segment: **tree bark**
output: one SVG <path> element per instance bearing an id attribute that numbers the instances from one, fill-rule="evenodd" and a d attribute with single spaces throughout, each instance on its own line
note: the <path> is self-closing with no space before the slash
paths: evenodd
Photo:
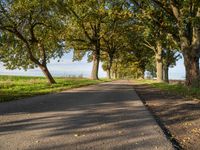
<path id="1" fill-rule="evenodd" d="M 169 66 L 168 65 L 164 65 L 163 70 L 163 76 L 164 82 L 169 83 Z"/>
<path id="2" fill-rule="evenodd" d="M 162 54 L 162 46 L 160 42 L 158 41 L 156 45 L 156 54 L 155 52 L 156 58 L 156 63 L 157 77 L 157 81 L 159 82 L 163 82 L 163 69 Z"/>
<path id="3" fill-rule="evenodd" d="M 113 61 L 113 57 L 111 56 L 109 56 L 109 61 L 107 73 L 107 76 L 110 80 L 111 78 L 111 70 Z"/>
<path id="4" fill-rule="evenodd" d="M 97 44 L 96 42 L 95 51 L 93 53 L 93 65 L 91 77 L 93 80 L 99 80 L 98 73 L 99 68 L 100 56 L 100 41 L 98 40 Z"/>
<path id="5" fill-rule="evenodd" d="M 200 86 L 199 84 L 198 86 L 199 74 L 199 57 L 194 55 L 195 56 L 192 56 L 187 53 L 183 53 L 184 61 L 185 68 L 186 74 L 186 80 L 185 82 L 187 86 L 191 86 L 196 87 Z"/>
<path id="6" fill-rule="evenodd" d="M 182 41 L 182 45 L 181 45 L 183 52 L 184 62 L 186 73 L 186 85 L 189 86 L 200 87 L 200 72 L 199 67 L 200 49 L 200 27 L 198 26 L 192 28 L 192 36 L 191 43 L 188 37 L 187 40 L 187 44 L 183 37 Z M 200 17 L 200 8 L 198 8 L 197 16 Z"/>
<path id="7" fill-rule="evenodd" d="M 41 69 L 45 76 L 48 80 L 49 83 L 51 84 L 55 84 L 56 82 L 49 71 L 46 65 L 39 65 L 40 69 Z"/>
<path id="8" fill-rule="evenodd" d="M 141 78 L 144 79 L 145 79 L 145 70 L 142 70 L 141 73 Z"/>
<path id="9" fill-rule="evenodd" d="M 194 26 L 190 21 L 185 27 L 184 20 L 182 19 L 186 19 L 184 17 L 183 11 L 180 11 L 180 10 L 174 2 L 172 0 L 170 4 L 174 15 L 177 20 L 177 24 L 179 29 L 179 33 L 181 48 L 184 59 L 184 62 L 186 74 L 186 80 L 185 82 L 187 86 L 200 86 L 198 82 L 199 82 L 200 79 L 199 74 L 199 67 L 200 47 L 200 28 L 198 25 Z M 198 7 L 197 6 L 196 15 L 195 17 L 200 17 L 200 8 Z"/>
<path id="10" fill-rule="evenodd" d="M 143 79 L 145 78 L 145 64 L 143 63 L 141 63 L 139 67 L 140 69 L 140 74 L 141 72 L 140 78 Z"/>
<path id="11" fill-rule="evenodd" d="M 111 70 L 109 68 L 107 71 L 107 78 L 110 79 L 111 79 Z"/>
<path id="12" fill-rule="evenodd" d="M 192 86 L 197 87 L 195 86 L 200 86 L 200 85 L 197 84 L 197 81 L 200 80 L 199 66 L 200 48 L 200 30 L 196 29 L 198 28 L 193 28 L 193 32 L 192 34 L 193 36 L 191 40 L 188 36 L 183 36 L 186 34 L 182 33 L 185 31 L 180 31 L 179 33 L 181 36 L 180 40 L 181 42 L 181 49 L 183 52 L 184 62 L 186 74 L 186 80 L 185 82 L 187 86 Z"/>
<path id="13" fill-rule="evenodd" d="M 98 57 L 95 53 L 93 56 L 93 64 L 91 78 L 94 80 L 98 80 L 99 79 L 98 76 L 99 60 L 99 55 Z"/>
<path id="14" fill-rule="evenodd" d="M 119 75 L 118 70 L 118 64 L 117 63 L 119 62 L 116 62 L 115 65 L 114 78 L 117 79 L 118 79 Z"/>
<path id="15" fill-rule="evenodd" d="M 107 70 L 107 78 L 110 79 L 111 79 L 111 68 L 110 63 Z"/>

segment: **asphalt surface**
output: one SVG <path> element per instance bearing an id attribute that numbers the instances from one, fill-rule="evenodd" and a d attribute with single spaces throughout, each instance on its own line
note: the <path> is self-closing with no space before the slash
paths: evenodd
<path id="1" fill-rule="evenodd" d="M 146 150 L 172 150 L 173 148 L 171 143 L 169 142 L 156 122 L 145 107 L 135 92 L 131 83 L 125 80 L 121 81 L 117 81 L 84 87 L 70 90 L 60 93 L 41 96 L 0 104 L 0 149 L 3 150 L 41 150 L 46 149 L 51 150 L 55 149 L 74 150 Z"/>

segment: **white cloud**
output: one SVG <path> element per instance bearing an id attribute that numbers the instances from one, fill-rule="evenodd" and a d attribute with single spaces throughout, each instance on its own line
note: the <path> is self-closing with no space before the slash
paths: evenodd
<path id="1" fill-rule="evenodd" d="M 50 64 L 48 64 L 48 67 L 51 73 L 56 76 L 78 75 L 82 74 L 83 75 L 86 77 L 90 77 L 92 67 L 92 63 L 88 63 L 86 57 L 81 61 L 72 62 L 72 53 L 70 53 L 62 57 L 58 63 L 57 60 L 51 60 Z M 22 75 L 31 76 L 29 75 L 36 76 L 44 76 L 39 68 L 34 69 L 30 69 L 26 71 L 22 70 L 17 70 L 19 69 L 13 70 L 6 70 L 2 63 L 0 61 L 0 75 Z M 180 59 L 177 63 L 177 64 L 174 68 L 170 68 L 169 71 L 169 75 L 170 79 L 184 79 L 185 77 L 185 71 L 184 66 L 183 59 Z M 106 75 L 106 74 L 102 69 L 100 64 L 99 72 L 99 76 L 101 77 L 105 77 Z"/>
<path id="2" fill-rule="evenodd" d="M 92 67 L 92 63 L 88 63 L 86 58 L 83 59 L 83 61 L 76 62 L 72 62 L 72 55 L 68 54 L 69 55 L 65 55 L 60 61 L 61 62 L 57 62 L 57 60 L 51 60 L 51 61 L 48 65 L 48 67 L 53 76 L 62 76 L 75 75 L 77 76 L 82 74 L 82 75 L 86 77 L 90 77 L 90 75 Z M 27 71 L 17 69 L 13 70 L 6 70 L 2 63 L 0 63 L 0 75 L 17 75 L 36 76 L 44 76 L 39 68 L 32 69 L 28 69 Z M 99 76 L 101 77 L 105 77 L 106 75 L 106 73 L 102 70 L 101 66 L 99 69 Z"/>

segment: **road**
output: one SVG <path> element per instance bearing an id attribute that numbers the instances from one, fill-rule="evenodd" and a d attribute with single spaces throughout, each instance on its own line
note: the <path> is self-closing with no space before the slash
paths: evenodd
<path id="1" fill-rule="evenodd" d="M 137 95 L 133 88 L 133 85 L 128 81 L 123 80 L 119 81 L 116 81 L 69 90 L 59 93 L 41 96 L 0 104 L 0 150 L 42 150 L 46 149 L 51 150 L 55 149 L 74 150 L 138 150 L 169 150 L 173 149 L 172 144 L 167 139 L 154 119 L 145 107 Z"/>

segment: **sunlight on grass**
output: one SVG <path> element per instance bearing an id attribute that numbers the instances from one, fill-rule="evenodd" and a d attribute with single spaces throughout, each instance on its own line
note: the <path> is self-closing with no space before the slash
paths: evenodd
<path id="1" fill-rule="evenodd" d="M 47 79 L 43 77 L 32 77 L 12 76 L 0 76 L 0 102 L 2 102 L 14 100 L 26 97 L 44 94 L 57 92 L 68 89 L 73 88 L 79 87 L 87 85 L 95 84 L 107 81 L 110 81 L 105 79 L 99 80 L 93 80 L 85 78 L 71 78 L 59 77 L 55 78 L 57 84 L 55 84 L 51 85 L 47 83 Z"/>
<path id="2" fill-rule="evenodd" d="M 136 82 L 140 84 L 147 84 L 153 87 L 163 90 L 177 94 L 181 95 L 185 97 L 191 98 L 195 98 L 200 99 L 200 88 L 194 88 L 188 87 L 180 83 L 169 83 L 171 84 L 163 83 L 158 83 L 157 81 L 153 80 L 134 80 L 134 82 Z"/>

